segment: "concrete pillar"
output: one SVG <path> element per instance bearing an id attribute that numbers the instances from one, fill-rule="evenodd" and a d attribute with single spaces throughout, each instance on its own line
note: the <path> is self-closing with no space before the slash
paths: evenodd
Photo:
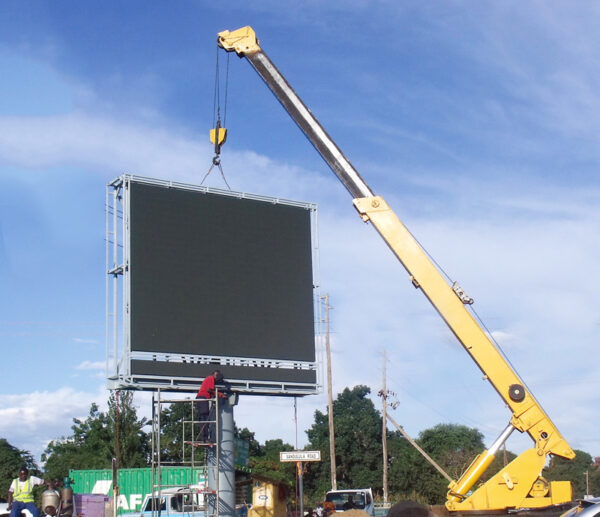
<path id="1" fill-rule="evenodd" d="M 236 401 L 234 395 L 227 399 L 220 398 L 216 418 L 218 422 L 218 436 L 216 436 L 217 445 L 207 449 L 207 464 L 208 468 L 207 477 L 209 489 L 218 493 L 219 497 L 209 495 L 207 516 L 215 516 L 218 512 L 219 517 L 235 517 L 235 467 L 234 458 L 235 450 L 233 407 Z M 217 469 L 217 446 L 219 450 L 219 463 Z"/>

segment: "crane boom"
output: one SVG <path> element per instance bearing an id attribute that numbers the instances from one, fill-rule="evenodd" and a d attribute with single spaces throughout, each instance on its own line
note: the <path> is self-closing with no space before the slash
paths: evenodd
<path id="1" fill-rule="evenodd" d="M 227 51 L 233 51 L 248 60 L 352 196 L 354 205 L 364 221 L 372 224 L 407 271 L 414 286 L 420 289 L 429 300 L 512 412 L 510 423 L 490 449 L 479 455 L 461 477 L 449 485 L 447 506 L 449 510 L 488 510 L 515 507 L 542 507 L 566 502 L 571 500 L 571 483 L 562 481 L 548 482 L 539 475 L 549 454 L 571 459 L 575 454 L 553 423 L 487 334 L 466 307 L 473 302 L 456 283 L 450 285 L 419 244 L 382 197 L 376 196 L 261 48 L 252 27 L 245 27 L 234 31 L 224 31 L 218 34 L 218 44 Z M 526 451 L 470 495 L 468 493 L 492 461 L 497 450 L 514 429 L 528 433 L 534 443 L 534 447 Z"/>

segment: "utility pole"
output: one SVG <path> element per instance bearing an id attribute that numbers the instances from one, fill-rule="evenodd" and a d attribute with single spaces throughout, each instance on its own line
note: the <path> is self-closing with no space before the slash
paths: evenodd
<path id="1" fill-rule="evenodd" d="M 387 389 L 387 375 L 386 371 L 387 363 L 387 357 L 385 349 L 383 352 L 383 369 L 382 367 L 383 376 L 382 389 L 377 393 L 382 399 L 382 438 L 383 460 L 383 495 L 384 503 L 388 503 L 388 465 L 387 442 L 387 425 L 388 416 L 387 412 L 388 404 L 392 409 L 396 409 L 399 403 L 396 399 L 391 402 L 387 402 L 390 395 L 394 400 L 397 394 Z"/>
<path id="2" fill-rule="evenodd" d="M 327 294 L 321 298 L 325 300 L 325 318 L 326 328 L 325 341 L 327 365 L 328 406 L 329 437 L 330 445 L 331 484 L 333 490 L 337 490 L 336 470 L 335 447 L 335 439 L 334 430 L 333 411 L 332 388 L 331 356 L 330 345 L 330 319 L 329 312 L 332 308 L 329 304 L 329 294 Z"/>
<path id="3" fill-rule="evenodd" d="M 585 474 L 586 480 L 586 495 L 588 495 L 590 494 L 589 485 L 589 470 L 586 470 Z"/>
<path id="4" fill-rule="evenodd" d="M 384 503 L 388 503 L 388 465 L 387 442 L 387 393 L 386 370 L 386 352 L 384 348 L 383 355 L 383 383 L 382 390 L 383 394 L 382 400 L 383 404 L 382 421 L 382 438 L 383 460 L 383 497 Z"/>

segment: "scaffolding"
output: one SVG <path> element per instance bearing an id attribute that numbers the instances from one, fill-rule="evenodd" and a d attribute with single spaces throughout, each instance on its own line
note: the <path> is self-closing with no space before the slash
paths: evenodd
<path id="1" fill-rule="evenodd" d="M 198 420 L 195 399 L 164 399 L 159 388 L 152 397 L 152 424 L 151 443 L 152 489 L 151 506 L 152 516 L 160 517 L 161 512 L 166 510 L 167 500 L 171 501 L 171 511 L 186 513 L 186 517 L 219 517 L 221 505 L 219 492 L 221 456 L 219 406 L 218 390 L 214 398 L 206 399 L 210 404 L 210 412 L 207 420 Z M 181 421 L 181 451 L 179 456 L 163 458 L 166 444 L 161 442 L 161 417 L 165 405 L 180 405 L 183 417 Z M 190 467 L 191 473 L 190 477 L 184 480 L 174 480 L 164 475 L 166 468 L 177 467 Z M 208 426 L 208 441 L 202 438 Z M 186 411 L 186 404 L 191 407 Z"/>

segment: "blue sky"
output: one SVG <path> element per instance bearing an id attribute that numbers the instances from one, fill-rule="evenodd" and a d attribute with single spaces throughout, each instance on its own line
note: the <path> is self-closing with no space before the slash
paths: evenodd
<path id="1" fill-rule="evenodd" d="M 0 10 L 0 168 L 3 192 L 0 202 L 0 337 L 3 353 L 3 374 L 0 380 L 0 436 L 39 455 L 47 441 L 69 432 L 72 417 L 85 416 L 91 401 L 105 402 L 104 189 L 107 182 L 124 172 L 198 184 L 213 158 L 207 136 L 212 123 L 216 33 L 252 24 L 262 46 L 376 193 L 383 195 L 436 260 L 476 301 L 475 308 L 571 446 L 600 456 L 598 375 L 600 183 L 598 179 L 600 119 L 599 7 L 593 2 L 505 2 L 279 1 L 213 3 L 196 1 L 53 2 L 3 1 Z M 232 189 L 319 203 L 321 290 L 331 294 L 335 391 L 361 383 L 379 391 L 383 349 L 388 354 L 388 384 L 402 402 L 393 415 L 412 435 L 443 421 L 479 427 L 489 444 L 508 423 L 508 411 L 420 293 L 413 289 L 404 271 L 374 232 L 357 218 L 348 195 L 248 64 L 233 55 L 230 60 L 227 118 L 229 137 L 221 158 Z M 278 436 L 295 443 L 292 400 L 243 400 L 237 410 L 237 424 L 255 430 L 260 441 Z M 315 409 L 325 409 L 325 394 L 299 401 L 299 446 Z M 257 417 L 259 405 L 270 404 L 277 426 Z M 518 452 L 530 443 L 516 436 L 507 446 Z M 141 414 L 149 411 L 148 397 L 138 397 Z M 209 186 L 224 187 L 218 175 L 210 175 Z"/>

